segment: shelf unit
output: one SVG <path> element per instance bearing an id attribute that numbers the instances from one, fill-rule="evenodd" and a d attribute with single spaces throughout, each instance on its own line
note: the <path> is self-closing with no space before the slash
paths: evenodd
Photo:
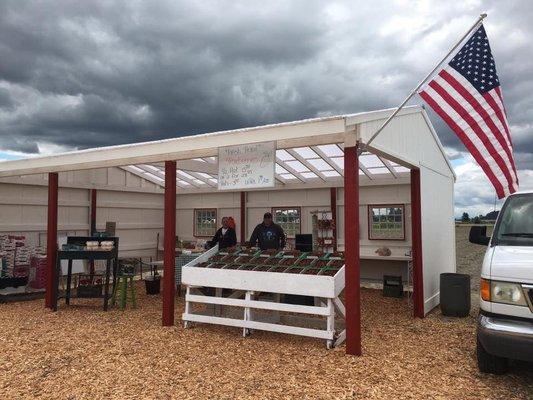
<path id="1" fill-rule="evenodd" d="M 336 240 L 335 231 L 336 227 L 331 210 L 316 210 L 311 212 L 312 220 L 313 244 L 314 251 L 333 252 L 336 250 Z"/>

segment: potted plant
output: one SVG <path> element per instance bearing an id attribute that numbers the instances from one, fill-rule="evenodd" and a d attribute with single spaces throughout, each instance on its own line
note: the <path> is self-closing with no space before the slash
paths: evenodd
<path id="1" fill-rule="evenodd" d="M 151 272 L 151 274 L 144 279 L 145 283 L 146 291 L 147 295 L 155 295 L 160 293 L 161 281 L 161 277 L 156 268 L 157 267 L 154 267 Z"/>

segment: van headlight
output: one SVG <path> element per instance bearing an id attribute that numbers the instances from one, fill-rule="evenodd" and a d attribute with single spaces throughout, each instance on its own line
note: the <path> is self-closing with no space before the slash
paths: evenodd
<path id="1" fill-rule="evenodd" d="M 491 281 L 491 297 L 490 301 L 498 303 L 510 304 L 515 305 L 524 306 L 528 306 L 522 289 L 520 284 L 508 282 L 496 281 Z"/>

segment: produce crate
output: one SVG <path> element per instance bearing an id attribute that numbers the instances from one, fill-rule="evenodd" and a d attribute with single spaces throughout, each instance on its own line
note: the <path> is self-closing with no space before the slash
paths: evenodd
<path id="1" fill-rule="evenodd" d="M 76 290 L 78 298 L 97 298 L 102 297 L 103 281 L 105 277 L 102 275 L 79 275 L 78 286 Z"/>

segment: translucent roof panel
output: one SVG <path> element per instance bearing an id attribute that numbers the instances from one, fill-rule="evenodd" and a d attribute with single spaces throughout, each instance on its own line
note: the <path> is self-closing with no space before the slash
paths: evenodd
<path id="1" fill-rule="evenodd" d="M 319 177 L 313 172 L 304 172 L 301 174 L 304 178 L 308 179 L 317 178 Z"/>
<path id="2" fill-rule="evenodd" d="M 309 171 L 309 168 L 308 168 L 303 164 L 299 161 L 295 160 L 293 161 L 286 161 L 285 164 L 293 169 L 297 172 L 305 172 Z"/>
<path id="3" fill-rule="evenodd" d="M 283 161 L 293 160 L 296 159 L 285 150 L 276 150 L 276 157 Z"/>
<path id="4" fill-rule="evenodd" d="M 339 168 L 344 169 L 344 157 L 332 157 L 334 158 L 330 158 Z"/>
<path id="5" fill-rule="evenodd" d="M 338 146 L 335 144 L 330 144 L 328 145 L 323 145 L 317 146 L 326 156 L 331 157 L 336 157 L 343 156 L 344 154 L 343 150 Z"/>
<path id="6" fill-rule="evenodd" d="M 138 167 L 134 165 L 129 165 L 131 166 L 127 166 L 136 172 L 140 174 L 143 174 L 145 171 Z"/>
<path id="7" fill-rule="evenodd" d="M 275 167 L 275 171 L 277 174 L 288 173 L 290 173 L 287 170 L 277 163 L 276 163 Z"/>
<path id="8" fill-rule="evenodd" d="M 359 160 L 364 167 L 367 168 L 380 167 L 384 167 L 383 163 L 376 155 L 372 154 L 364 154 L 359 157 Z"/>
<path id="9" fill-rule="evenodd" d="M 394 170 L 398 173 L 407 173 L 411 171 L 407 168 L 402 166 L 397 165 L 399 166 L 394 166 Z"/>
<path id="10" fill-rule="evenodd" d="M 317 158 L 319 158 L 319 155 L 310 148 L 308 147 L 303 147 L 299 148 L 294 148 L 294 150 L 297 154 L 306 159 Z"/>
<path id="11" fill-rule="evenodd" d="M 341 175 L 336 171 L 324 171 L 323 174 L 327 177 L 340 177 Z"/>
<path id="12" fill-rule="evenodd" d="M 145 173 L 145 175 L 147 175 L 151 177 L 151 178 L 161 182 L 164 182 L 164 179 L 158 176 L 154 175 L 150 173 Z"/>
<path id="13" fill-rule="evenodd" d="M 178 170 L 177 173 L 182 176 L 190 179 L 196 179 L 195 177 L 188 173 L 181 170 Z"/>
<path id="14" fill-rule="evenodd" d="M 318 170 L 321 171 L 332 170 L 332 167 L 325 161 L 321 158 L 319 159 L 313 159 L 309 160 L 309 163 Z"/>
<path id="15" fill-rule="evenodd" d="M 368 171 L 372 174 L 390 174 L 390 172 L 388 168 L 384 167 L 380 167 L 376 168 L 369 168 Z"/>
<path id="16" fill-rule="evenodd" d="M 281 174 L 280 176 L 284 179 L 288 180 L 297 179 L 293 174 L 287 173 L 289 174 Z"/>

